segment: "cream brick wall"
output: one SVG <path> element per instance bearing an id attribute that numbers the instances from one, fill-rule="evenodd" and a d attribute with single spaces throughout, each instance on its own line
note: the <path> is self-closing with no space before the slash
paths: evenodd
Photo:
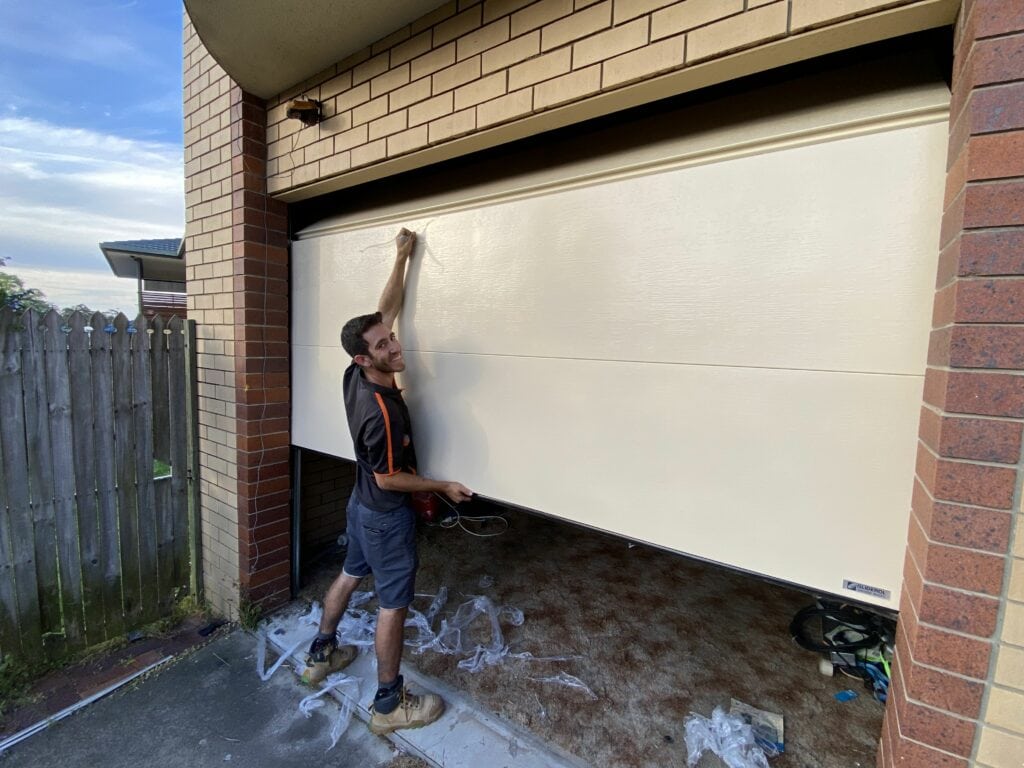
<path id="1" fill-rule="evenodd" d="M 1011 555 L 1012 564 L 1005 584 L 1006 600 L 1002 606 L 1001 626 L 997 639 L 991 682 L 982 716 L 983 724 L 981 730 L 975 764 L 987 768 L 1022 768 L 1024 764 L 1024 512 L 1019 510 L 1015 517 L 1015 530 Z"/>
<path id="2" fill-rule="evenodd" d="M 185 239 L 189 318 L 197 321 L 197 360 L 198 366 L 200 499 L 202 562 L 205 596 L 214 610 L 229 617 L 237 616 L 239 560 L 234 376 L 235 372 L 232 261 L 230 91 L 232 82 L 205 50 L 187 18 L 184 27 L 184 82 L 186 234 Z"/>
<path id="3" fill-rule="evenodd" d="M 945 0 L 575 0 L 454 0 L 302 84 L 268 101 L 268 187 L 272 195 L 449 142 L 467 135 L 590 98 L 741 51 L 860 17 L 906 6 L 936 6 Z M 326 121 L 308 128 L 285 118 L 287 102 L 300 93 L 324 102 Z"/>

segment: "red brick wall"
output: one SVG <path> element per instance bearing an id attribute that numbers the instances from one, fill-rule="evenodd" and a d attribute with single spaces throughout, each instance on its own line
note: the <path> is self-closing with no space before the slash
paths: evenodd
<path id="1" fill-rule="evenodd" d="M 345 507 L 355 483 L 355 463 L 311 451 L 303 450 L 301 482 L 302 531 L 303 562 L 307 562 L 327 545 L 333 544 L 345 528 Z"/>
<path id="2" fill-rule="evenodd" d="M 947 180 L 932 331 L 919 434 L 919 445 L 892 690 L 879 752 L 879 766 L 968 766 L 984 720 L 984 697 L 992 676 L 993 641 L 998 639 L 1001 613 L 1005 605 L 1004 578 L 1009 569 L 1012 523 L 1019 500 L 1022 422 L 1024 415 L 1024 185 L 1024 58 L 1024 3 L 999 0 L 967 0 L 957 24 Z"/>
<path id="3" fill-rule="evenodd" d="M 267 607 L 286 601 L 290 594 L 290 496 L 291 486 L 290 453 L 289 280 L 286 205 L 271 198 L 266 191 L 266 115 L 263 101 L 234 88 L 231 93 L 232 251 L 234 293 L 236 418 L 238 469 L 238 517 L 240 585 L 244 596 Z"/>

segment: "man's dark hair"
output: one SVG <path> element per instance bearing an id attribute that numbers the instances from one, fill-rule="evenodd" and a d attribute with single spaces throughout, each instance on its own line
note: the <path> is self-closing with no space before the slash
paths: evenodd
<path id="1" fill-rule="evenodd" d="M 363 335 L 372 327 L 382 322 L 382 312 L 378 312 L 371 314 L 358 316 L 346 322 L 341 331 L 341 342 L 344 349 L 352 358 L 358 355 L 369 355 L 369 345 Z"/>

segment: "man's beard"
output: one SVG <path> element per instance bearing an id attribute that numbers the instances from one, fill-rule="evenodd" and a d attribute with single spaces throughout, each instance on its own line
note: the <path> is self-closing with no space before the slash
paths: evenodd
<path id="1" fill-rule="evenodd" d="M 382 361 L 373 358 L 372 363 L 374 369 L 386 374 L 401 372 L 405 370 L 404 358 L 401 356 L 394 360 L 390 359 Z"/>

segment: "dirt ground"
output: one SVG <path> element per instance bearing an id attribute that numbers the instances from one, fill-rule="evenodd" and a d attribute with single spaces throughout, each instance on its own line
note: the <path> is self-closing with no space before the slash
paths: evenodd
<path id="1" fill-rule="evenodd" d="M 466 693 L 488 709 L 595 765 L 604 767 L 685 766 L 684 720 L 692 711 L 708 717 L 716 705 L 728 709 L 731 697 L 785 717 L 786 752 L 771 761 L 776 768 L 850 768 L 873 765 L 884 710 L 855 679 L 823 677 L 817 670 L 818 657 L 794 645 L 787 628 L 794 613 L 814 600 L 808 595 L 718 567 L 520 511 L 505 511 L 510 530 L 494 538 L 476 538 L 456 528 L 421 527 L 419 538 L 421 564 L 416 592 L 430 595 L 446 585 L 450 597 L 439 618 L 450 617 L 461 604 L 474 595 L 488 595 L 495 603 L 520 609 L 526 619 L 520 627 L 503 620 L 502 630 L 512 652 L 531 651 L 535 656 L 578 655 L 578 660 L 555 662 L 510 659 L 475 673 L 458 668 L 459 656 L 406 653 L 406 662 Z M 322 558 L 301 593 L 305 600 L 318 600 L 341 565 L 341 556 Z M 582 690 L 537 680 L 563 672 L 576 676 L 595 693 L 593 700 Z M 474 622 L 474 640 L 487 644 L 491 636 L 487 620 Z M 842 704 L 833 695 L 848 688 L 860 695 Z M 474 530 L 491 533 L 501 529 L 496 523 L 484 528 L 467 523 Z M 431 600 L 424 596 L 415 605 L 424 612 Z"/>

